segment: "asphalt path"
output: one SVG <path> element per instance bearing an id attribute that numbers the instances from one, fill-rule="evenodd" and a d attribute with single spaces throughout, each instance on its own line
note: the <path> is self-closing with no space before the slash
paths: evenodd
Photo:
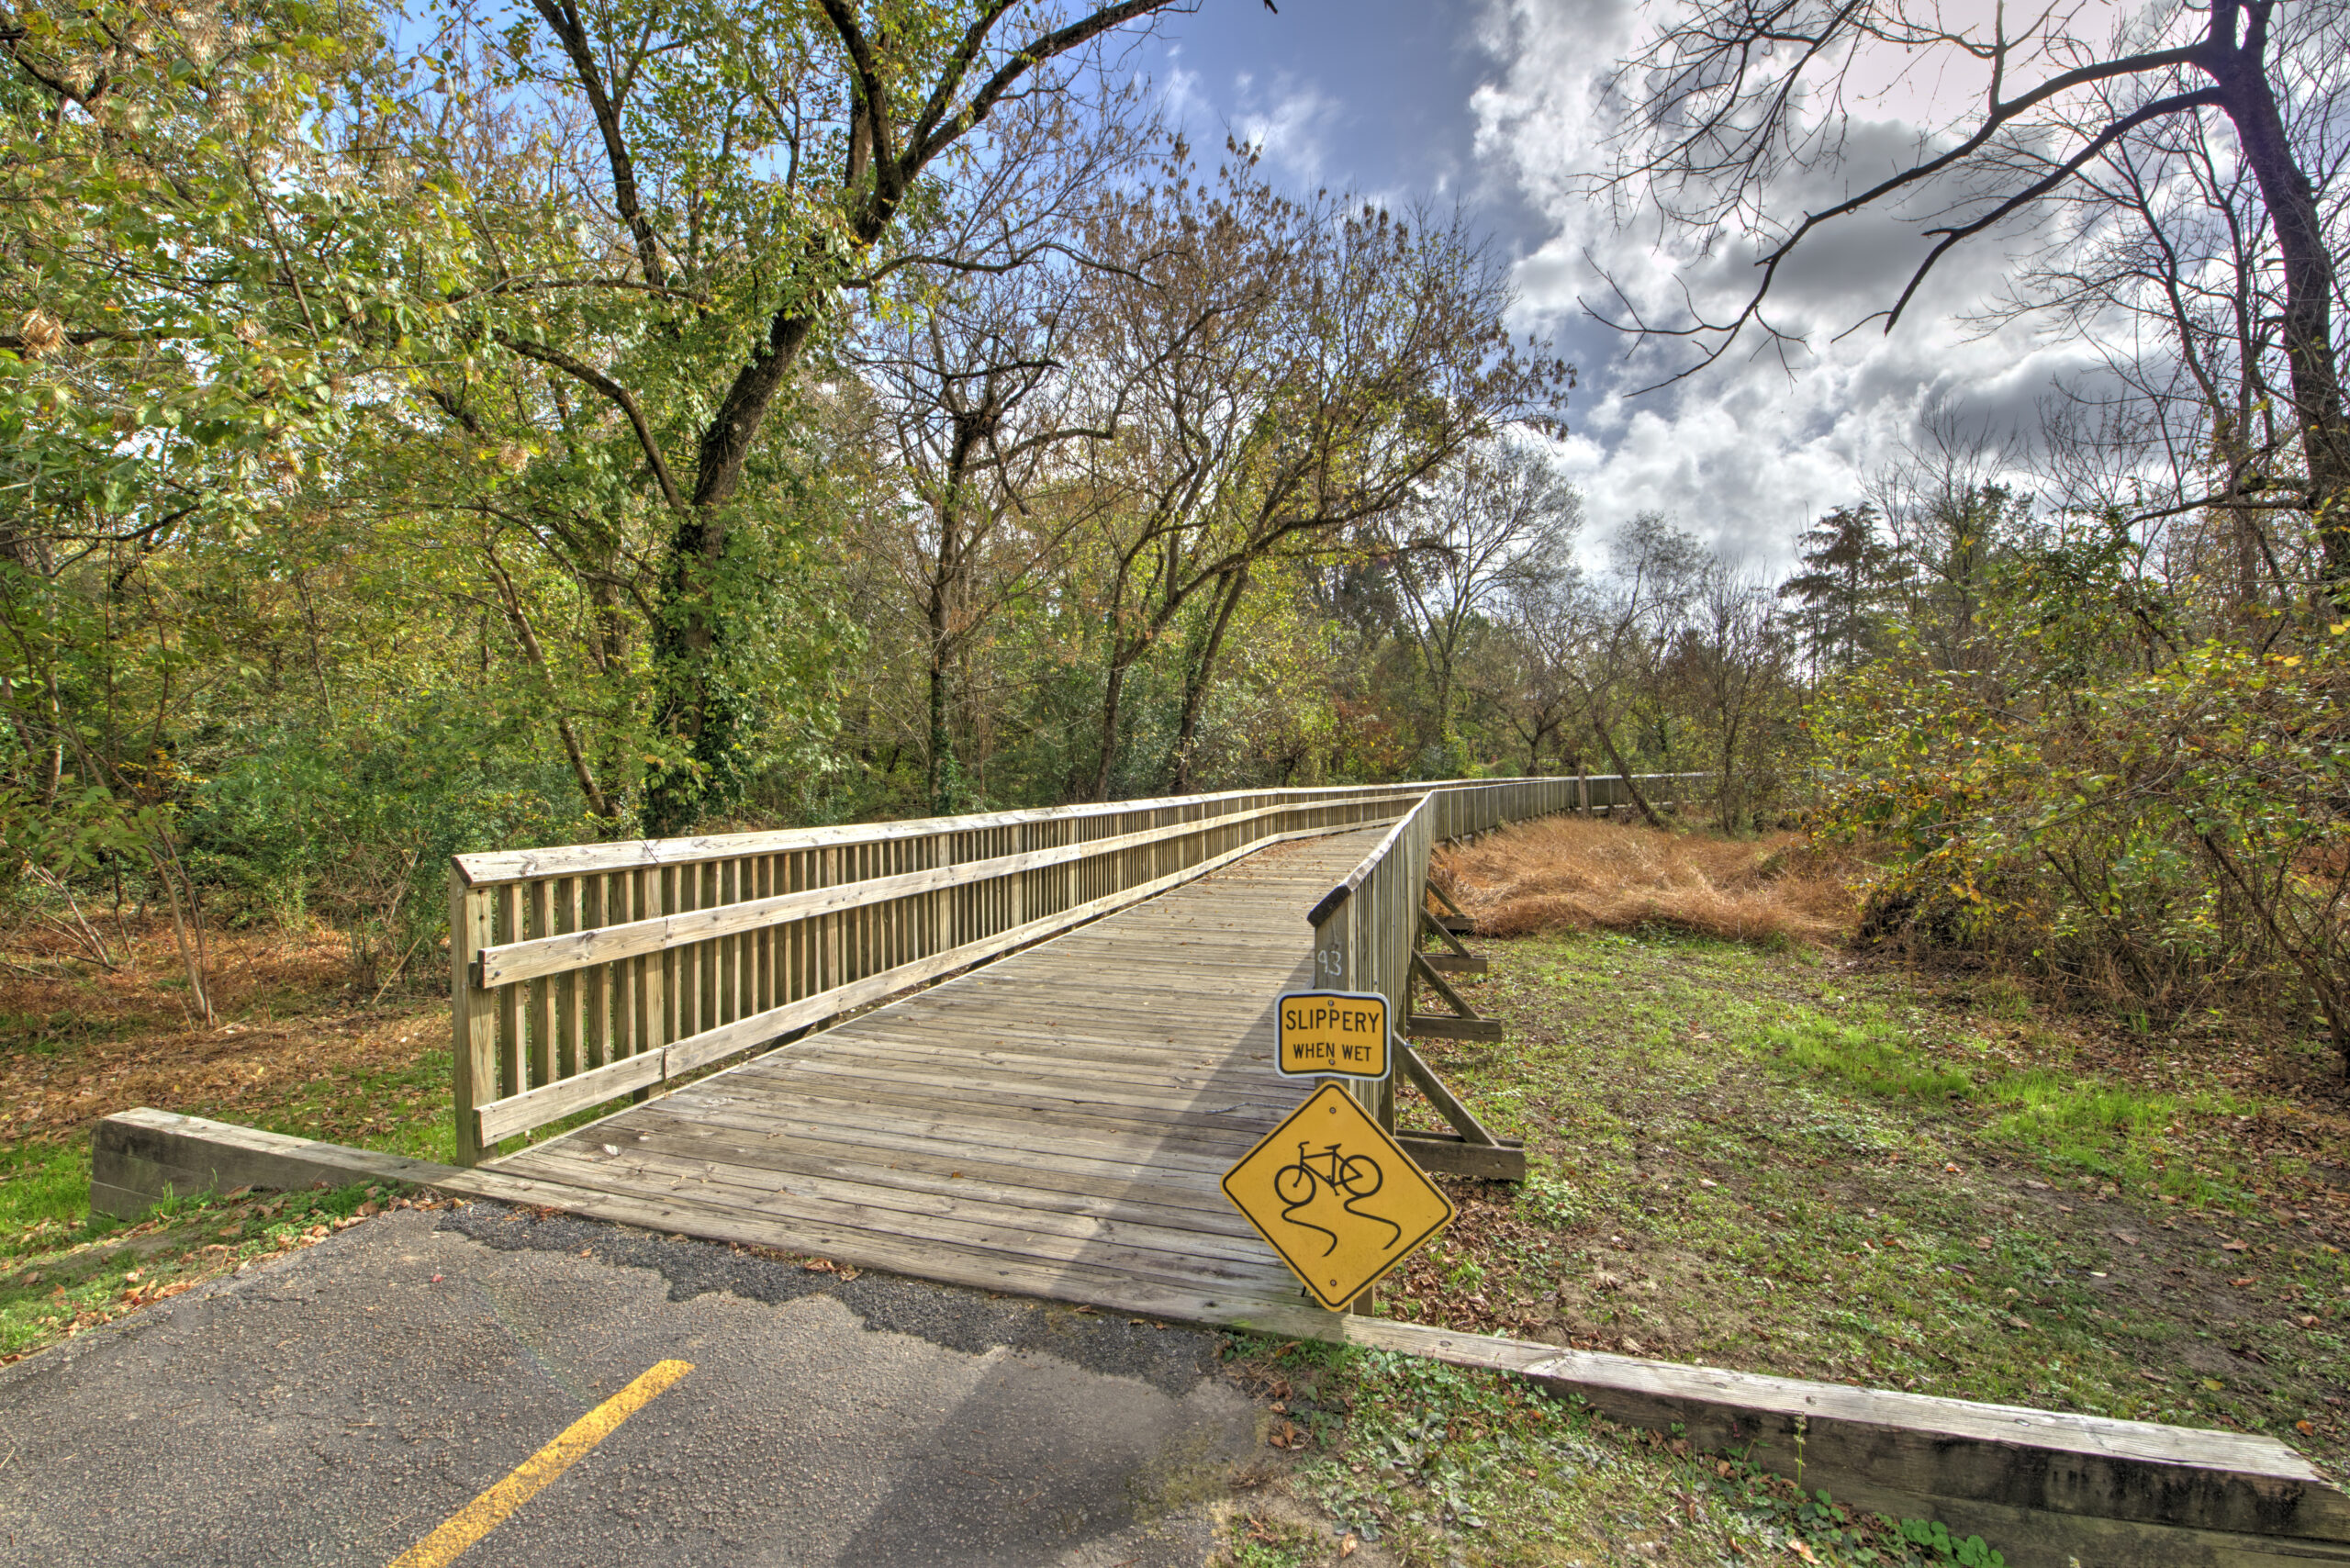
<path id="1" fill-rule="evenodd" d="M 15 1564 L 389 1564 L 660 1361 L 693 1365 L 463 1553 L 463 1568 L 565 1564 L 1040 1564 L 1125 1568 L 1203 1561 L 1215 1506 L 1262 1462 L 1262 1410 L 1219 1373 L 1214 1335 L 869 1272 L 846 1280 L 720 1246 L 476 1202 L 451 1211 L 392 1211 L 292 1256 L 177 1297 L 0 1372 L 0 1562 Z"/>

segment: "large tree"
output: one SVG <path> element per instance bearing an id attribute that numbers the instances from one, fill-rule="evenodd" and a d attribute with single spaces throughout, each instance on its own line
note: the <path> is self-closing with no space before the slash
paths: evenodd
<path id="1" fill-rule="evenodd" d="M 1504 439 L 1478 444 L 1389 520 L 1381 543 L 1394 581 L 1403 630 L 1417 646 L 1432 689 L 1429 731 L 1422 736 L 1423 745 L 1449 746 L 1452 740 L 1457 676 L 1468 641 L 1479 628 L 1498 620 L 1504 607 L 1523 586 L 1571 573 L 1570 551 L 1582 520 L 1582 498 L 1538 444 Z"/>
<path id="2" fill-rule="evenodd" d="M 1064 11 L 1035 0 L 817 0 L 816 4 L 714 5 L 703 0 L 532 0 L 536 20 L 496 34 L 464 17 L 451 26 L 452 49 L 528 121 L 553 129 L 562 154 L 545 174 L 603 213 L 603 228 L 551 275 L 523 276 L 486 231 L 481 295 L 513 302 L 483 313 L 484 335 L 568 380 L 621 421 L 642 457 L 635 482 L 668 519 L 653 642 L 663 758 L 646 784 L 643 816 L 650 830 L 666 833 L 730 802 L 745 764 L 745 694 L 731 644 L 738 608 L 759 598 L 767 574 L 743 495 L 800 358 L 851 293 L 882 287 L 909 264 L 1005 268 L 1055 246 L 1070 223 L 1084 160 L 1040 154 L 1087 134 L 1087 116 L 1066 96 L 1092 46 L 1181 0 L 1128 0 Z M 485 229 L 534 220 L 547 179 L 507 188 Z"/>
<path id="3" fill-rule="evenodd" d="M 2337 174 L 2341 89 L 2350 62 L 2350 8 L 2257 0 L 2160 5 L 2145 12 L 1997 8 L 1968 24 L 1929 0 L 1687 0 L 1613 76 L 1610 88 L 1623 117 L 1611 183 L 1618 196 L 1647 198 L 1668 226 L 1707 244 L 1728 236 L 1751 241 L 1759 274 L 1751 292 L 1728 314 L 1633 325 L 1693 342 L 1707 364 L 1751 331 L 1778 335 L 1767 313 L 1782 274 L 1842 221 L 1871 211 L 1911 223 L 1925 245 L 1906 283 L 1878 313 L 1889 332 L 1938 263 L 1958 245 L 2038 218 L 2051 198 L 2080 196 L 2117 147 L 2191 117 L 2223 119 L 2274 240 L 2282 309 L 2278 327 L 2301 463 L 2301 503 L 2316 519 L 2330 591 L 2350 597 L 2350 443 L 2336 326 L 2340 195 L 2322 184 Z M 1980 95 L 1925 129 L 1913 153 L 1888 169 L 1852 167 L 1837 199 L 1790 210 L 1799 174 L 1841 171 L 1858 108 L 1887 80 L 1970 84 Z M 2096 17 L 2117 18 L 2104 38 L 2088 31 Z"/>
<path id="4" fill-rule="evenodd" d="M 1104 210 L 1089 244 L 1120 275 L 1103 289 L 1091 346 L 1097 377 L 1126 408 L 1117 439 L 1102 444 L 1098 482 L 1118 497 L 1093 534 L 1099 612 L 1106 624 L 1099 736 L 1090 777 L 1071 780 L 1083 799 L 1107 799 L 1119 763 L 1131 675 L 1184 615 L 1203 605 L 1203 635 L 1187 660 L 1173 777 L 1183 789 L 1203 702 L 1233 612 L 1260 563 L 1371 543 L 1368 532 L 1478 441 L 1514 422 L 1553 423 L 1572 376 L 1566 365 L 1509 340 L 1507 281 L 1482 241 L 1460 220 L 1331 200 L 1292 201 L 1272 189 L 1247 149 L 1232 149 L 1213 184 L 1196 180 L 1180 149 L 1156 188 Z"/>

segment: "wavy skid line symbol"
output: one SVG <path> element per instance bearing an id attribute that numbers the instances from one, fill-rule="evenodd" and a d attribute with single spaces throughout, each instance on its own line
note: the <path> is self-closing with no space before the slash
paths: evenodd
<path id="1" fill-rule="evenodd" d="M 1402 1238 L 1402 1227 L 1391 1220 L 1355 1206 L 1376 1194 L 1385 1182 L 1382 1170 L 1371 1155 L 1344 1155 L 1340 1144 L 1329 1144 L 1320 1155 L 1309 1154 L 1310 1142 L 1300 1140 L 1298 1160 L 1277 1170 L 1273 1182 L 1274 1194 L 1284 1205 L 1281 1218 L 1289 1225 L 1323 1234 L 1327 1239 L 1322 1256 L 1328 1257 L 1337 1247 L 1338 1234 L 1328 1227 L 1294 1217 L 1298 1212 L 1311 1205 L 1325 1183 L 1342 1196 L 1342 1206 L 1348 1214 L 1386 1227 L 1392 1235 L 1382 1250 L 1393 1247 Z"/>

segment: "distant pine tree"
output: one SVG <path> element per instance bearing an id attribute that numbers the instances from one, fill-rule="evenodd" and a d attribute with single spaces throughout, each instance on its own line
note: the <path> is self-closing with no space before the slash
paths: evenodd
<path id="1" fill-rule="evenodd" d="M 1801 572 L 1786 579 L 1776 592 L 1796 606 L 1791 615 L 1815 673 L 1852 670 L 1874 655 L 1881 643 L 1887 597 L 1904 575 L 1895 548 L 1880 534 L 1875 507 L 1866 504 L 1834 510 L 1799 537 Z"/>

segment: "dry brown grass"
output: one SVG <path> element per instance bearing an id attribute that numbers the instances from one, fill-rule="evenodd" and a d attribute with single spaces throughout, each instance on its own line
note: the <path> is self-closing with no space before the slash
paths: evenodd
<path id="1" fill-rule="evenodd" d="M 0 932 L 0 1145 L 77 1136 L 97 1118 L 138 1104 L 257 1123 L 294 1100 L 315 1096 L 319 1081 L 396 1072 L 446 1042 L 445 1004 L 408 990 L 376 1001 L 349 985 L 347 945 L 331 932 L 213 931 L 209 938 L 214 965 L 210 988 L 220 1017 L 209 1029 L 191 1024 L 184 1006 L 185 983 L 169 924 L 152 921 L 122 928 L 107 921 L 106 935 L 119 967 L 109 973 L 82 959 L 57 934 L 33 925 Z M 314 1135 L 356 1143 L 381 1127 L 366 1105 L 353 1104 Z"/>
<path id="2" fill-rule="evenodd" d="M 1431 874 L 1485 935 L 1508 936 L 1553 930 L 1626 929 L 1659 925 L 1733 940 L 1830 944 L 1849 934 L 1856 907 L 1848 884 L 1856 869 L 1820 857 L 1796 833 L 1747 841 L 1657 831 L 1644 826 L 1560 817 L 1502 828 L 1469 846 L 1438 850 Z"/>

